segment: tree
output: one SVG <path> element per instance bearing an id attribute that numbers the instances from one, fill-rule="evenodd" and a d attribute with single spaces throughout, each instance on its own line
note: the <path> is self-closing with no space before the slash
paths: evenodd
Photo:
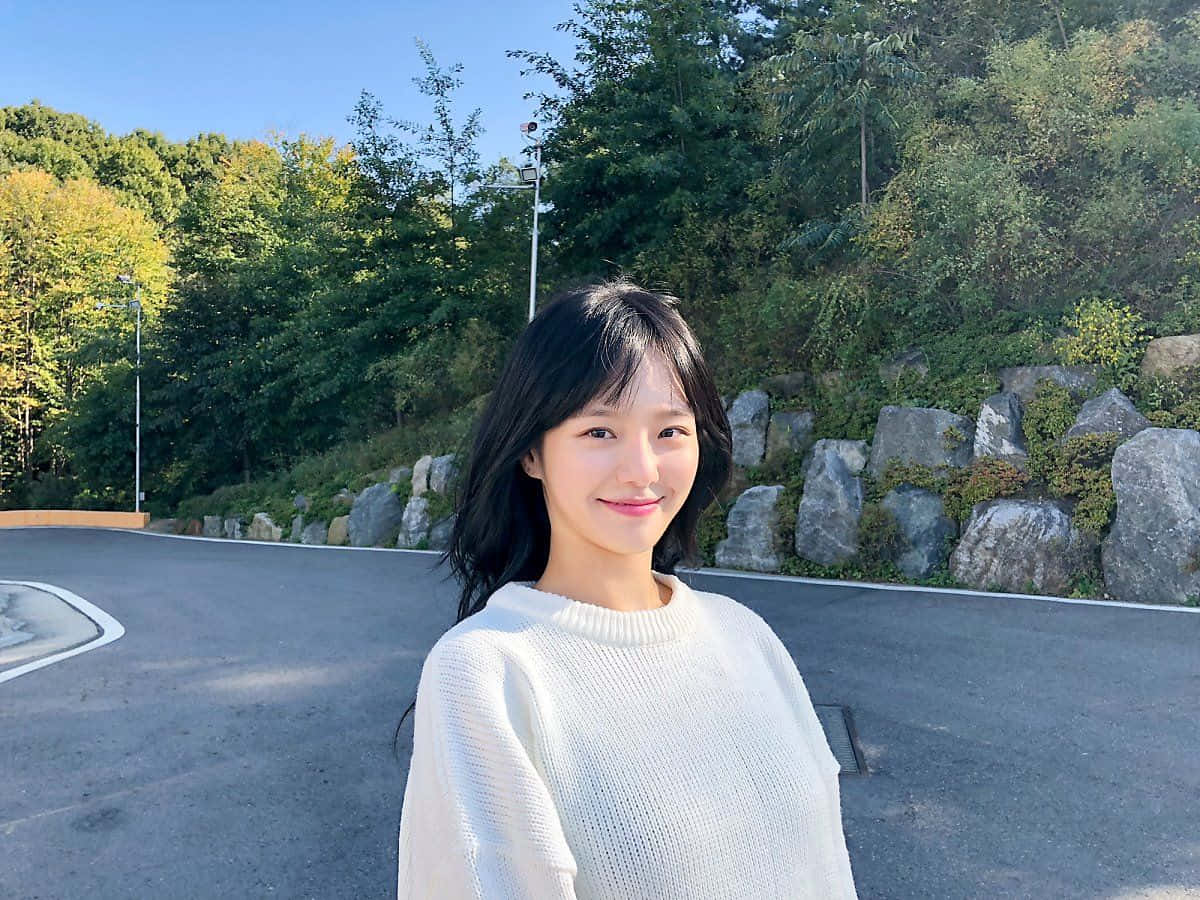
<path id="1" fill-rule="evenodd" d="M 872 128 L 898 127 L 887 103 L 921 78 L 921 73 L 904 54 L 914 45 L 916 29 L 884 34 L 862 26 L 862 7 L 856 5 L 846 13 L 838 6 L 828 19 L 814 18 L 793 36 L 791 49 L 771 59 L 771 88 L 783 113 L 782 122 L 793 129 L 790 135 L 799 140 L 800 154 L 811 156 L 854 131 L 859 141 L 860 206 L 865 219 L 869 203 L 868 150 Z"/>

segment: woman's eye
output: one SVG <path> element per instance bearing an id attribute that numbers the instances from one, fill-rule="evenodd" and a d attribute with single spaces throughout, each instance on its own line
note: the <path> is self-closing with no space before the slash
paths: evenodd
<path id="1" fill-rule="evenodd" d="M 670 431 L 676 432 L 680 435 L 686 435 L 686 432 L 679 428 L 673 427 L 664 428 L 664 433 Z M 605 428 L 595 428 L 590 430 L 585 434 L 591 435 L 597 433 L 609 432 L 609 429 Z"/>

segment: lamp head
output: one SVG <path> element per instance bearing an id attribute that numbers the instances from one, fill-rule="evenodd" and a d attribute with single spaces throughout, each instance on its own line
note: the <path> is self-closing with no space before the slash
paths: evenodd
<path id="1" fill-rule="evenodd" d="M 116 276 L 116 280 L 121 283 L 130 284 L 134 283 L 134 280 L 132 276 L 128 274 L 119 274 Z"/>

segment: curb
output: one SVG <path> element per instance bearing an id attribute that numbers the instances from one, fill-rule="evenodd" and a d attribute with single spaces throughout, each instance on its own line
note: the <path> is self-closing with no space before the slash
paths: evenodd
<path id="1" fill-rule="evenodd" d="M 125 629 L 117 619 L 98 607 L 72 592 L 57 586 L 39 582 L 10 580 L 0 580 L 0 585 L 18 585 L 43 591 L 54 595 L 93 622 L 100 630 L 100 634 L 86 643 L 0 671 L 0 684 L 24 674 L 111 643 L 125 634 Z M 54 526 L 32 526 L 37 527 L 58 527 Z"/>

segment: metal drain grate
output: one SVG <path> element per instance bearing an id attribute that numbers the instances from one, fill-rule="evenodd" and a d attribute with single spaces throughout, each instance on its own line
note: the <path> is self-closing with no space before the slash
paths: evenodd
<path id="1" fill-rule="evenodd" d="M 841 766 L 840 774 L 865 774 L 866 766 L 857 739 L 852 716 L 848 707 L 837 705 L 813 705 L 825 733 L 831 750 Z"/>

